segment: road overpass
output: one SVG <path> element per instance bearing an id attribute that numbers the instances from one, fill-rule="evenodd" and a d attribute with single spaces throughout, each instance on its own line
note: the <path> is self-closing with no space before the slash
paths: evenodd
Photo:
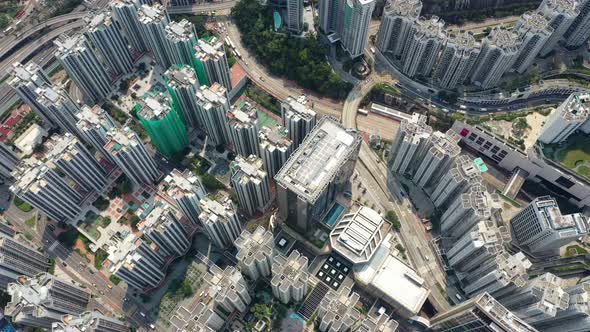
<path id="1" fill-rule="evenodd" d="M 87 12 L 76 12 L 54 17 L 48 20 L 27 29 L 21 32 L 16 32 L 10 35 L 3 38 L 0 43 L 0 59 L 2 59 L 6 54 L 8 52 L 34 34 L 48 27 L 53 25 L 63 23 L 72 20 L 76 20 L 81 19 L 89 13 Z"/>

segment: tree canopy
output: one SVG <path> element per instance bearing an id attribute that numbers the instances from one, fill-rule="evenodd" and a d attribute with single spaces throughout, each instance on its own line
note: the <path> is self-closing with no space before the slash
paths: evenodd
<path id="1" fill-rule="evenodd" d="M 302 87 L 315 91 L 332 98 L 344 98 L 353 86 L 342 80 L 338 75 L 334 73 L 326 58 L 327 48 L 315 38 L 298 38 L 292 37 L 285 33 L 272 31 L 272 11 L 269 6 L 260 4 L 258 0 L 241 0 L 232 10 L 232 15 L 241 33 L 243 42 L 246 46 L 267 69 L 274 75 L 281 76 L 294 81 Z"/>

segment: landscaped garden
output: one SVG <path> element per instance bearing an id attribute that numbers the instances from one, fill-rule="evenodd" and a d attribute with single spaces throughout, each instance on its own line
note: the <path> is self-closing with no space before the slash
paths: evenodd
<path id="1" fill-rule="evenodd" d="M 558 145 L 554 144 L 544 146 L 543 152 L 548 158 L 552 159 L 582 176 L 590 179 L 590 136 L 576 134 L 569 137 L 565 142 Z"/>

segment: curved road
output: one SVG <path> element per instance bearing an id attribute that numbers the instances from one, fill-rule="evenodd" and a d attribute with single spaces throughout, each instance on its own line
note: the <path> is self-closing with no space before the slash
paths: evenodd
<path id="1" fill-rule="evenodd" d="M 50 19 L 32 27 L 18 34 L 14 33 L 6 37 L 2 38 L 0 46 L 0 58 L 4 57 L 6 53 L 35 33 L 49 26 L 57 24 L 76 19 L 81 19 L 89 13 L 87 12 L 75 12 L 77 13 L 72 13 L 54 17 Z"/>
<path id="2" fill-rule="evenodd" d="M 400 235 L 406 247 L 409 257 L 418 273 L 424 278 L 431 292 L 429 297 L 430 301 L 439 312 L 451 308 L 446 295 L 440 289 L 446 289 L 446 275 L 436 259 L 436 255 L 430 245 L 430 241 L 421 222 L 411 207 L 412 203 L 408 201 L 407 196 L 401 197 L 393 197 L 390 193 L 400 189 L 401 185 L 390 175 L 386 166 L 376 154 L 369 147 L 363 140 L 356 168 L 362 179 L 370 197 L 385 211 L 393 210 L 397 214 L 402 225 Z M 342 122 L 345 127 L 356 128 L 356 118 L 359 105 L 364 96 L 370 91 L 375 84 L 387 81 L 391 82 L 392 78 L 384 78 L 373 74 L 368 79 L 355 86 L 345 101 L 342 113 Z"/>
<path id="3" fill-rule="evenodd" d="M 21 62 L 40 47 L 44 45 L 47 42 L 52 40 L 60 35 L 65 32 L 73 29 L 78 28 L 84 25 L 83 21 L 79 20 L 68 24 L 61 27 L 43 36 L 37 40 L 11 55 L 9 58 L 4 60 L 0 66 L 0 77 L 3 77 L 8 74 L 7 72 L 11 65 L 16 62 Z"/>
<path id="4" fill-rule="evenodd" d="M 243 45 L 240 36 L 239 32 L 236 26 L 228 21 L 227 28 L 228 34 L 238 50 L 242 54 L 242 59 L 237 59 L 244 69 L 250 79 L 260 87 L 279 100 L 284 100 L 290 96 L 298 96 L 303 94 L 307 95 L 308 99 L 313 103 L 315 109 L 322 114 L 334 116 L 340 118 L 343 103 L 327 98 L 322 98 L 307 90 L 301 88 L 295 84 L 281 78 L 274 77 L 267 72 L 264 66 L 258 64 L 254 57 L 250 53 Z"/>

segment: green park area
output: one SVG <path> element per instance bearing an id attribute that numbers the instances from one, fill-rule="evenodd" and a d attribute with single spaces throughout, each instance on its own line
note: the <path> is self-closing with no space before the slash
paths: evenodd
<path id="1" fill-rule="evenodd" d="M 590 138 L 585 135 L 571 135 L 565 142 L 558 145 L 548 145 L 544 146 L 544 153 L 547 157 L 560 163 L 569 169 L 590 180 Z"/>

